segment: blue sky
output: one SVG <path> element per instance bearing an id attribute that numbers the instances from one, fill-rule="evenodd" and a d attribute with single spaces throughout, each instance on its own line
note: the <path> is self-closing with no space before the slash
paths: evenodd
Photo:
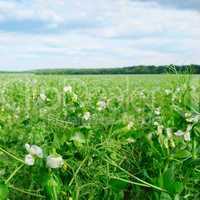
<path id="1" fill-rule="evenodd" d="M 110 67 L 125 66 L 144 64 L 188 64 L 193 63 L 200 64 L 200 1 L 198 0 L 129 0 L 71 0 L 0 0 L 0 70 L 18 70 L 42 68 Z"/>

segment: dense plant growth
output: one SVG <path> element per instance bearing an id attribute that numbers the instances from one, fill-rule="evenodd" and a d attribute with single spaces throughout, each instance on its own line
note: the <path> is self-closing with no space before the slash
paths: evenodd
<path id="1" fill-rule="evenodd" d="M 199 96 L 200 88 L 198 84 L 198 77 L 180 76 L 176 75 L 144 76 L 76 76 L 72 77 L 66 76 L 1 75 L 0 106 L 0 199 L 43 199 L 60 200 L 64 199 L 75 200 L 83 199 L 88 200 L 97 199 L 114 200 L 128 199 L 175 200 L 196 200 L 200 199 L 200 129 Z"/>

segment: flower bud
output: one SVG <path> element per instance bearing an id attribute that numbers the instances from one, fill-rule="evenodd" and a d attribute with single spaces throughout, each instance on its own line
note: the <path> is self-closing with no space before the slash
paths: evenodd
<path id="1" fill-rule="evenodd" d="M 33 166 L 35 162 L 35 161 L 34 157 L 30 154 L 27 154 L 25 157 L 25 164 L 31 166 Z"/>

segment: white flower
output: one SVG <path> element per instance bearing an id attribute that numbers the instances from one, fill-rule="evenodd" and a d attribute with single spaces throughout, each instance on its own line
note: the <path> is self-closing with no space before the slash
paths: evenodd
<path id="1" fill-rule="evenodd" d="M 140 96 L 144 96 L 144 92 L 140 92 Z"/>
<path id="2" fill-rule="evenodd" d="M 172 130 L 171 128 L 167 128 L 166 131 L 168 138 L 171 138 L 172 136 L 173 131 Z"/>
<path id="3" fill-rule="evenodd" d="M 165 92 L 168 96 L 171 92 L 171 90 L 169 89 L 165 89 Z"/>
<path id="4" fill-rule="evenodd" d="M 71 93 L 72 91 L 72 87 L 70 85 L 66 85 L 68 86 L 65 86 L 63 90 L 65 91 L 63 92 L 69 93 L 67 92 Z"/>
<path id="5" fill-rule="evenodd" d="M 200 119 L 200 116 L 199 115 L 195 115 L 191 117 L 186 119 L 187 122 L 194 123 L 198 123 Z"/>
<path id="6" fill-rule="evenodd" d="M 173 102 L 176 101 L 176 96 L 172 96 L 172 100 Z"/>
<path id="7" fill-rule="evenodd" d="M 90 112 L 85 112 L 83 116 L 83 119 L 87 121 L 88 120 L 89 120 L 91 116 Z"/>
<path id="8" fill-rule="evenodd" d="M 40 147 L 36 145 L 32 145 L 30 148 L 30 153 L 29 151 L 30 154 L 38 157 L 41 158 L 43 157 L 43 151 Z"/>
<path id="9" fill-rule="evenodd" d="M 174 134 L 177 136 L 183 136 L 184 134 L 184 132 L 180 130 L 176 131 Z"/>
<path id="10" fill-rule="evenodd" d="M 104 101 L 99 101 L 97 104 L 99 112 L 100 111 L 106 108 L 106 102 Z"/>
<path id="11" fill-rule="evenodd" d="M 29 144 L 25 144 L 25 148 L 29 153 L 30 147 L 30 145 Z"/>
<path id="12" fill-rule="evenodd" d="M 197 89 L 195 88 L 197 87 L 193 86 L 190 88 L 194 91 Z"/>
<path id="13" fill-rule="evenodd" d="M 190 112 L 186 112 L 185 115 L 186 119 L 187 118 L 191 117 L 192 114 Z"/>
<path id="14" fill-rule="evenodd" d="M 128 137 L 126 141 L 129 143 L 134 143 L 135 141 L 135 139 L 134 139 L 130 137 L 129 138 Z"/>
<path id="15" fill-rule="evenodd" d="M 151 142 L 153 135 L 152 133 L 151 133 L 147 134 L 146 136 L 149 142 L 150 140 Z"/>
<path id="16" fill-rule="evenodd" d="M 163 133 L 163 128 L 165 128 L 161 125 L 158 125 L 157 130 L 157 134 L 160 135 Z"/>
<path id="17" fill-rule="evenodd" d="M 63 158 L 61 157 L 63 156 L 57 155 L 49 155 L 47 158 L 47 163 L 46 161 L 47 167 L 54 169 L 57 168 L 61 168 L 63 166 L 64 162 Z"/>
<path id="18" fill-rule="evenodd" d="M 71 138 L 71 140 L 77 144 L 82 144 L 86 142 L 86 140 L 84 134 L 80 133 L 81 132 L 76 132 Z"/>
<path id="19" fill-rule="evenodd" d="M 181 88 L 178 87 L 177 89 L 176 87 L 176 91 L 179 92 L 181 91 Z"/>
<path id="20" fill-rule="evenodd" d="M 156 115 L 160 115 L 160 108 L 156 108 L 154 112 L 155 112 Z"/>
<path id="21" fill-rule="evenodd" d="M 174 140 L 171 139 L 170 142 L 170 146 L 173 148 L 177 147 L 176 146 Z"/>
<path id="22" fill-rule="evenodd" d="M 159 124 L 156 120 L 153 124 L 155 126 L 159 126 Z"/>
<path id="23" fill-rule="evenodd" d="M 191 131 L 193 126 L 190 124 L 187 126 L 187 130 L 185 131 L 189 131 L 187 132 Z"/>
<path id="24" fill-rule="evenodd" d="M 139 113 L 143 112 L 142 111 L 142 110 L 143 109 L 139 108 L 135 110 Z"/>
<path id="25" fill-rule="evenodd" d="M 41 93 L 40 96 L 41 100 L 45 101 L 47 98 L 47 96 L 43 93 Z"/>
<path id="26" fill-rule="evenodd" d="M 25 164 L 31 166 L 33 166 L 35 162 L 35 161 L 34 157 L 30 154 L 27 154 L 25 157 Z"/>
<path id="27" fill-rule="evenodd" d="M 40 157 L 38 158 L 43 158 L 43 152 L 42 148 L 38 147 L 40 146 L 34 145 L 25 144 L 25 147 L 29 154 L 33 156 Z"/>
<path id="28" fill-rule="evenodd" d="M 184 135 L 184 140 L 188 142 L 191 141 L 190 132 L 188 131 L 186 131 Z"/>
<path id="29" fill-rule="evenodd" d="M 134 123 L 133 122 L 129 122 L 127 126 L 128 130 L 129 130 L 133 127 Z"/>

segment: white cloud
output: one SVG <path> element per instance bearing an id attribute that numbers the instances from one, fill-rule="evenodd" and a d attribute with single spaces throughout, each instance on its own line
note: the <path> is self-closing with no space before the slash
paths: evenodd
<path id="1" fill-rule="evenodd" d="M 14 1 L 6 1 L 0 2 L 0 12 L 2 17 L 5 21 L 8 20 L 17 20 L 21 21 L 26 20 L 40 20 L 45 22 L 54 23 L 62 23 L 64 22 L 64 18 L 51 8 L 47 5 L 49 4 L 43 4 L 42 1 L 37 1 L 37 0 L 30 3 L 21 3 Z"/>
<path id="2" fill-rule="evenodd" d="M 137 1 L 121 0 L 96 0 L 95 2 L 91 0 L 80 1 L 64 0 L 49 0 L 45 1 L 41 0 L 25 1 L 18 3 L 12 0 L 0 2 L 0 69 L 33 68 L 48 67 L 63 67 L 67 66 L 74 67 L 94 67 L 98 66 L 102 67 L 111 66 L 146 64 L 169 64 L 200 63 L 198 53 L 200 50 L 200 28 L 199 24 L 200 18 L 200 14 L 193 10 L 183 10 L 167 7 L 165 8 L 153 2 L 143 3 Z M 11 33 L 1 27 L 1 22 L 17 21 L 21 22 L 23 28 L 24 20 L 31 22 L 35 20 L 42 21 L 47 29 L 43 32 L 39 29 L 40 33 L 23 30 L 13 29 Z"/>

